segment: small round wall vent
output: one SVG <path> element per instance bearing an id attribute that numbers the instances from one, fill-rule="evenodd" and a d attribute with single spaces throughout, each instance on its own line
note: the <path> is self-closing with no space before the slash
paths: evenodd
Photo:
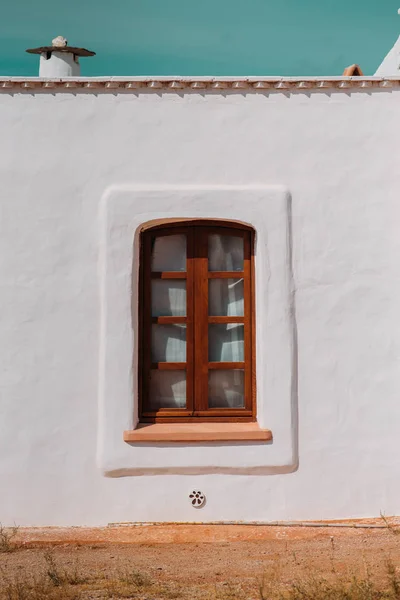
<path id="1" fill-rule="evenodd" d="M 201 508 L 205 505 L 206 499 L 205 495 L 200 491 L 198 490 L 193 490 L 189 495 L 189 500 L 194 508 Z"/>

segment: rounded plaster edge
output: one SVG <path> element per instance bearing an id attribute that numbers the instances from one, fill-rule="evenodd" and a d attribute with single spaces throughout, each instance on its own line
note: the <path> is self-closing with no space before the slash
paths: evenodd
<path id="1" fill-rule="evenodd" d="M 96 448 L 96 462 L 99 469 L 103 472 L 104 436 L 104 414 L 105 392 L 105 371 L 104 367 L 106 360 L 106 346 L 105 341 L 106 319 L 107 310 L 106 307 L 106 276 L 105 272 L 106 258 L 107 200 L 107 195 L 105 194 L 100 198 L 98 214 L 98 224 L 99 247 L 97 261 L 98 291 L 99 313 L 100 313 L 99 326 L 98 378 L 97 403 L 97 425 Z"/>
<path id="2" fill-rule="evenodd" d="M 232 185 L 216 184 L 199 185 L 152 184 L 142 183 L 133 184 L 123 183 L 107 187 L 101 196 L 98 215 L 100 244 L 99 259 L 100 278 L 99 293 L 104 297 L 100 299 L 102 310 L 102 342 L 99 365 L 101 370 L 98 397 L 99 416 L 96 459 L 97 467 L 104 477 L 111 478 L 146 475 L 180 474 L 184 475 L 217 473 L 233 475 L 267 475 L 291 473 L 298 469 L 298 454 L 293 442 L 296 437 L 296 419 L 292 420 L 288 418 L 290 410 L 290 392 L 286 387 L 284 409 L 279 411 L 285 423 L 275 441 L 279 443 L 269 460 L 259 459 L 251 466 L 242 461 L 242 465 L 224 465 L 225 460 L 218 466 L 211 464 L 195 465 L 179 465 L 157 466 L 146 466 L 138 464 L 136 458 L 129 457 L 119 444 L 119 434 L 106 423 L 108 401 L 107 376 L 107 344 L 105 338 L 108 332 L 108 312 L 113 308 L 108 304 L 112 299 L 107 292 L 109 284 L 108 278 L 109 274 L 106 268 L 108 252 L 108 240 L 115 218 L 118 223 L 122 215 L 135 217 L 131 223 L 134 232 L 137 224 L 150 213 L 137 214 L 137 203 L 142 192 L 157 201 L 150 212 L 157 208 L 165 193 L 172 194 L 176 191 L 182 193 L 190 192 L 197 204 L 202 193 L 225 192 L 231 198 L 230 192 L 253 192 L 253 208 L 246 208 L 246 222 L 258 231 L 260 224 L 257 220 L 257 214 L 270 212 L 272 219 L 263 219 L 263 227 L 272 227 L 273 236 L 278 235 L 281 259 L 285 257 L 285 275 L 279 276 L 280 293 L 284 295 L 287 316 L 292 294 L 292 283 L 287 269 L 289 262 L 288 255 L 291 245 L 289 226 L 292 197 L 289 187 L 281 184 Z M 243 218 L 243 201 L 236 197 L 239 208 L 237 214 Z M 287 338 L 287 325 L 291 331 L 291 324 L 286 320 L 286 336 Z M 278 253 L 276 265 L 279 269 L 280 258 Z M 196 217 L 199 210 L 195 209 Z M 127 423 L 122 423 L 124 429 Z"/>
<path id="3" fill-rule="evenodd" d="M 100 201 L 100 210 L 104 211 L 108 202 L 114 199 L 115 196 L 124 193 L 153 192 L 176 191 L 190 191 L 194 192 L 199 191 L 251 191 L 256 192 L 256 191 L 281 193 L 286 199 L 286 201 L 291 201 L 291 192 L 288 186 L 280 184 L 247 184 L 243 183 L 233 184 L 214 183 L 200 184 L 192 184 L 158 183 L 156 184 L 143 182 L 141 183 L 129 183 L 115 184 L 107 187 L 102 194 Z"/>
<path id="4" fill-rule="evenodd" d="M 287 241 L 288 263 L 288 292 L 289 316 L 291 343 L 291 422 L 292 444 L 292 462 L 297 465 L 297 469 L 299 465 L 299 433 L 298 384 L 298 334 L 296 304 L 296 295 L 293 260 L 293 217 L 292 213 L 293 199 L 291 191 L 287 188 L 286 192 L 287 210 Z"/>
<path id="5" fill-rule="evenodd" d="M 119 478 L 137 476 L 183 475 L 188 475 L 192 476 L 199 475 L 213 475 L 217 474 L 228 475 L 257 476 L 268 476 L 295 473 L 298 469 L 298 463 L 285 465 L 275 466 L 270 467 L 266 466 L 242 467 L 219 467 L 211 466 L 193 467 L 189 466 L 185 467 L 147 468 L 115 468 L 115 469 L 103 467 L 101 470 L 102 475 L 107 478 Z"/>

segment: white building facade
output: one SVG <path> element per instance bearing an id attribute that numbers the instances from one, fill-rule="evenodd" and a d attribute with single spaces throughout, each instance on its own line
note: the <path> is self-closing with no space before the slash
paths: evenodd
<path id="1" fill-rule="evenodd" d="M 0 496 L 0 519 L 3 524 L 36 525 L 104 525 L 110 522 L 311 520 L 371 517 L 400 513 L 398 431 L 400 423 L 399 226 L 400 219 L 398 155 L 400 80 L 391 76 L 322 79 L 210 78 L 1 79 L 0 92 L 2 210 L 0 222 L 1 257 L 0 386 L 0 475 L 6 492 Z M 272 439 L 140 440 L 125 441 L 138 426 L 138 313 L 139 233 L 145 224 L 182 219 L 222 220 L 243 223 L 255 231 L 255 372 L 257 427 L 271 431 Z M 204 493 L 207 502 L 197 511 L 188 498 L 194 489 Z"/>

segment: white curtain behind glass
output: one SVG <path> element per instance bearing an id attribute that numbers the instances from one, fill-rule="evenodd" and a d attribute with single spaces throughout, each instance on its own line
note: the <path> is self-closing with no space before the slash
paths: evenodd
<path id="1" fill-rule="evenodd" d="M 240 362 L 244 361 L 244 325 L 240 324 L 211 324 L 209 327 L 209 360 L 212 362 Z"/>
<path id="2" fill-rule="evenodd" d="M 152 261 L 151 268 L 153 272 L 170 271 L 186 271 L 186 236 L 183 234 L 176 234 L 178 235 L 160 236 L 156 237 L 153 243 L 152 254 Z"/>
<path id="3" fill-rule="evenodd" d="M 244 316 L 244 279 L 209 279 L 209 316 Z"/>
<path id="4" fill-rule="evenodd" d="M 152 316 L 186 316 L 186 280 L 172 280 L 154 279 L 151 284 L 152 306 Z"/>
<path id="5" fill-rule="evenodd" d="M 209 372 L 209 408 L 244 408 L 244 370 L 217 370 Z"/>
<path id="6" fill-rule="evenodd" d="M 162 408 L 185 408 L 186 404 L 186 371 L 178 371 L 152 370 L 150 376 L 150 406 L 151 410 L 156 410 Z"/>
<path id="7" fill-rule="evenodd" d="M 152 362 L 186 362 L 186 325 L 154 325 L 152 327 Z"/>
<path id="8" fill-rule="evenodd" d="M 209 250 L 208 254 L 210 271 L 239 271 L 243 270 L 244 251 L 243 238 L 238 236 L 223 235 L 217 234 L 211 234 L 208 238 Z"/>

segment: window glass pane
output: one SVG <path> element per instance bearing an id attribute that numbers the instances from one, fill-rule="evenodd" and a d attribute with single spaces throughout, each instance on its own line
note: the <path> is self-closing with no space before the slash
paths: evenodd
<path id="1" fill-rule="evenodd" d="M 244 371 L 235 369 L 233 370 L 209 370 L 209 408 L 244 408 Z"/>
<path id="2" fill-rule="evenodd" d="M 186 362 L 186 325 L 162 325 L 152 324 L 152 362 Z"/>
<path id="3" fill-rule="evenodd" d="M 244 316 L 244 279 L 209 279 L 209 315 L 214 316 Z"/>
<path id="4" fill-rule="evenodd" d="M 152 289 L 151 293 L 152 299 L 152 316 L 186 316 L 186 281 L 184 280 L 153 279 L 151 283 Z"/>
<path id="5" fill-rule="evenodd" d="M 178 235 L 158 236 L 153 240 L 152 253 L 151 268 L 153 272 L 170 271 L 186 271 L 186 236 L 183 234 L 176 234 Z"/>
<path id="6" fill-rule="evenodd" d="M 150 370 L 149 393 L 149 410 L 153 411 L 162 408 L 186 408 L 186 371 L 181 371 Z"/>
<path id="7" fill-rule="evenodd" d="M 238 362 L 244 361 L 244 324 L 210 324 L 209 329 L 208 343 L 209 349 L 209 362 Z"/>
<path id="8" fill-rule="evenodd" d="M 208 236 L 208 264 L 209 271 L 242 271 L 244 268 L 244 242 L 243 237 L 228 235 L 212 234 Z"/>

